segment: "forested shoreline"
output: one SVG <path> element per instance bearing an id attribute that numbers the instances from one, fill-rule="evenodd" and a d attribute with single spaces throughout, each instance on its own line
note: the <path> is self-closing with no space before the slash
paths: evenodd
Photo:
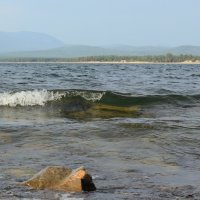
<path id="1" fill-rule="evenodd" d="M 86 57 L 66 58 L 53 58 L 35 57 L 20 57 L 6 58 L 0 57 L 0 62 L 120 62 L 124 63 L 129 62 L 144 62 L 163 63 L 172 63 L 189 62 L 193 63 L 198 62 L 200 62 L 200 56 L 186 55 L 179 55 L 168 54 L 164 55 L 159 55 L 139 56 L 117 56 L 113 55 L 109 56 L 90 56 Z"/>

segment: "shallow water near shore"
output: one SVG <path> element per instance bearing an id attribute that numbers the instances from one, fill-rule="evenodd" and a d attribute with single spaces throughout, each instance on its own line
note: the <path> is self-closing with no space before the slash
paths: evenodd
<path id="1" fill-rule="evenodd" d="M 200 65 L 157 65 L 147 64 L 143 65 L 105 64 L 32 64 L 0 64 L 0 195 L 0 199 L 81 199 L 171 199 L 200 199 L 200 89 Z M 34 190 L 30 188 L 20 186 L 19 183 L 27 179 L 45 167 L 52 165 L 59 165 L 74 168 L 85 166 L 91 174 L 98 190 L 90 193 L 67 193 L 45 190 Z"/>

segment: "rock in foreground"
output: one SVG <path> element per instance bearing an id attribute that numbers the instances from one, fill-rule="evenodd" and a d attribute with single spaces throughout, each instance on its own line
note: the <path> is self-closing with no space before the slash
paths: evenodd
<path id="1" fill-rule="evenodd" d="M 33 176 L 32 178 L 27 181 L 23 182 L 22 185 L 29 186 L 35 189 L 49 189 L 70 192 L 92 191 L 96 190 L 96 188 L 92 180 L 92 178 L 88 173 L 84 167 L 77 168 L 76 170 L 72 170 L 64 167 L 55 166 L 51 166 L 42 170 L 38 173 Z"/>

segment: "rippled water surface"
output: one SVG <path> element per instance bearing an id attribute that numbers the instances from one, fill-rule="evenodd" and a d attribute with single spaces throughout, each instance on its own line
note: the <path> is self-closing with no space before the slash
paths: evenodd
<path id="1" fill-rule="evenodd" d="M 144 65 L 88 64 L 13 64 L 0 64 L 0 199 L 76 199 L 159 199 L 200 199 L 200 87 L 200 65 L 154 65 L 148 64 Z M 93 177 L 98 191 L 87 193 L 66 193 L 44 190 L 39 191 L 20 186 L 18 183 L 28 179 L 35 173 L 50 165 L 59 165 L 74 168 L 84 165 Z"/>

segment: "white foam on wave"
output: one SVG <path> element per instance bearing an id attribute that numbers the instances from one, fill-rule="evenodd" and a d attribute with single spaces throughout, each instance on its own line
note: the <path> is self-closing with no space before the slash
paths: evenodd
<path id="1" fill-rule="evenodd" d="M 23 106 L 32 106 L 37 105 L 44 106 L 46 102 L 60 99 L 66 94 L 61 93 L 44 90 L 34 90 L 32 91 L 22 91 L 14 93 L 9 92 L 1 93 L 0 94 L 0 106 L 9 106 L 14 107 L 18 105 Z"/>
<path id="2" fill-rule="evenodd" d="M 105 93 L 106 92 L 97 92 L 77 91 L 70 91 L 60 92 L 62 91 L 56 92 L 50 91 L 43 89 L 45 90 L 22 91 L 13 93 L 14 92 L 8 92 L 0 93 L 0 106 L 5 106 L 16 107 L 17 105 L 24 106 L 32 106 L 37 105 L 44 106 L 46 102 L 51 101 L 58 100 L 64 97 L 69 96 L 67 97 L 74 96 L 80 96 L 87 100 L 95 102 L 101 100 L 101 99 Z"/>
<path id="3" fill-rule="evenodd" d="M 93 102 L 101 100 L 101 99 L 105 93 L 106 92 L 96 92 L 80 91 L 71 91 L 67 94 L 70 96 L 80 96 L 89 101 L 93 101 Z"/>

